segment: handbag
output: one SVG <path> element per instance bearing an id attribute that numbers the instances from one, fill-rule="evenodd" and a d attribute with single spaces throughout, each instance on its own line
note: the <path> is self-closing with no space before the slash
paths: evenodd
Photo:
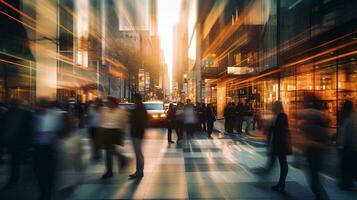
<path id="1" fill-rule="evenodd" d="M 118 145 L 123 146 L 124 144 L 123 137 L 124 135 L 122 130 L 120 129 L 113 129 L 105 128 L 101 128 L 97 130 L 94 135 L 94 144 L 97 148 L 104 149 L 112 145 Z"/>

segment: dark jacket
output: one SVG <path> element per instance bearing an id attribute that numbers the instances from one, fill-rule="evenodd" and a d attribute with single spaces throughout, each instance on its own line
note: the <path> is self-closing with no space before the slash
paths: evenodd
<path id="1" fill-rule="evenodd" d="M 239 117 L 243 117 L 244 115 L 244 108 L 245 110 L 243 103 L 238 103 L 236 107 L 236 116 Z"/>
<path id="2" fill-rule="evenodd" d="M 176 108 L 169 108 L 167 112 L 167 120 L 171 122 L 174 122 L 176 119 Z"/>
<path id="3" fill-rule="evenodd" d="M 174 125 L 176 121 L 176 109 L 174 106 L 173 108 L 169 108 L 167 112 L 167 123 L 168 127 L 170 127 L 174 126 Z"/>
<path id="4" fill-rule="evenodd" d="M 213 109 L 211 107 L 207 106 L 205 110 L 205 113 L 207 122 L 212 122 L 216 121 L 216 119 Z"/>
<path id="5" fill-rule="evenodd" d="M 8 112 L 5 115 L 3 123 L 4 123 L 4 140 L 5 142 L 8 146 L 10 148 L 14 147 L 18 148 L 19 147 L 23 147 L 23 148 L 27 147 L 31 144 L 31 140 L 33 136 L 33 113 L 30 111 L 24 108 L 10 108 Z"/>
<path id="6" fill-rule="evenodd" d="M 244 105 L 244 116 L 253 116 L 254 112 L 254 110 L 251 104 L 249 103 L 248 103 Z"/>
<path id="7" fill-rule="evenodd" d="M 233 105 L 228 105 L 225 109 L 224 113 L 224 117 L 229 118 L 233 118 L 235 115 L 235 111 L 236 113 L 235 108 L 235 106 Z"/>
<path id="8" fill-rule="evenodd" d="M 287 115 L 285 113 L 281 113 L 279 114 L 278 114 L 274 125 L 271 127 L 270 132 L 270 137 L 272 137 L 271 142 L 271 149 L 273 154 L 276 155 L 287 155 L 292 153 L 291 138 L 289 128 Z"/>
<path id="9" fill-rule="evenodd" d="M 140 138 L 140 139 L 144 138 L 145 129 L 147 126 L 148 115 L 145 107 L 141 102 L 141 104 L 135 105 L 135 107 L 132 111 L 130 117 L 130 125 L 131 137 L 136 138 Z"/>

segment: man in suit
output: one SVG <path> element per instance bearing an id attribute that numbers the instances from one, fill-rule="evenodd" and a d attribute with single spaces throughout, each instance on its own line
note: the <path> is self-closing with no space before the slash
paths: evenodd
<path id="1" fill-rule="evenodd" d="M 130 117 L 131 134 L 134 150 L 136 157 L 136 172 L 130 175 L 129 174 L 129 179 L 139 179 L 143 177 L 144 175 L 143 170 L 144 172 L 144 157 L 142 151 L 142 142 L 144 137 L 145 129 L 147 125 L 147 112 L 145 107 L 142 101 L 142 96 L 139 94 L 135 94 L 134 97 L 135 108 L 133 110 Z"/>

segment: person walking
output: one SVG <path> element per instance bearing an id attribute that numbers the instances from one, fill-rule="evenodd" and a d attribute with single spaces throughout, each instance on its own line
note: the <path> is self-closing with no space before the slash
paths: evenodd
<path id="1" fill-rule="evenodd" d="M 234 129 L 235 121 L 235 106 L 234 102 L 233 102 L 229 103 L 229 104 L 227 108 L 226 118 L 227 122 L 228 120 L 227 125 L 228 126 L 227 131 L 229 133 L 233 133 Z"/>
<path id="2" fill-rule="evenodd" d="M 254 113 L 252 127 L 253 130 L 261 130 L 262 125 L 262 121 L 260 109 L 256 107 L 254 109 Z"/>
<path id="3" fill-rule="evenodd" d="M 184 114 L 183 108 L 184 106 L 182 102 L 179 102 L 176 108 L 175 117 L 175 128 L 177 135 L 178 139 L 177 140 L 177 144 L 180 144 L 181 140 L 182 142 L 184 126 L 183 117 L 183 112 Z"/>
<path id="4" fill-rule="evenodd" d="M 184 115 L 184 125 L 187 137 L 192 138 L 193 138 L 197 123 L 198 123 L 197 117 L 193 104 L 192 104 L 190 99 L 187 99 L 187 104 L 185 105 L 183 111 L 184 109 L 183 117 Z"/>
<path id="5" fill-rule="evenodd" d="M 102 109 L 101 114 L 100 133 L 95 136 L 100 142 L 105 149 L 106 157 L 105 165 L 106 163 L 106 172 L 103 174 L 102 179 L 106 179 L 113 176 L 113 168 L 112 170 L 113 162 L 113 156 L 116 156 L 119 162 L 119 171 L 123 170 L 127 164 L 127 159 L 121 152 L 117 151 L 115 145 L 124 145 L 123 141 L 124 133 L 125 128 L 126 130 L 127 118 L 127 113 L 125 109 L 118 106 L 117 99 L 113 97 L 108 97 L 106 104 Z"/>
<path id="6" fill-rule="evenodd" d="M 309 168 L 309 176 L 310 186 L 312 191 L 315 195 L 316 199 L 329 199 L 326 191 L 321 183 L 320 179 L 319 174 L 323 160 L 323 156 L 329 142 L 329 139 L 327 129 L 330 121 L 325 111 L 326 110 L 326 106 L 322 104 L 320 97 L 313 93 L 307 93 L 304 97 L 304 108 L 293 113 L 296 119 L 302 121 L 300 128 L 302 133 L 305 138 L 304 150 L 307 160 Z"/>
<path id="7" fill-rule="evenodd" d="M 237 106 L 236 107 L 236 129 L 238 134 L 242 134 L 242 128 L 244 113 L 244 106 L 242 102 L 238 102 Z"/>
<path id="8" fill-rule="evenodd" d="M 223 114 L 224 120 L 224 128 L 225 132 L 228 132 L 228 121 L 229 123 L 228 116 L 228 112 L 229 102 L 224 108 Z"/>
<path id="9" fill-rule="evenodd" d="M 90 104 L 88 109 L 87 120 L 87 126 L 90 137 L 90 138 L 92 141 L 92 159 L 95 161 L 99 159 L 100 157 L 100 149 L 98 149 L 94 143 L 94 140 L 95 134 L 99 132 L 100 130 L 101 110 L 103 103 L 101 99 L 100 98 L 96 98 L 93 103 Z"/>
<path id="10" fill-rule="evenodd" d="M 245 134 L 249 134 L 251 127 L 253 118 L 254 110 L 252 106 L 252 105 L 249 100 L 246 100 L 246 102 L 244 106 L 244 117 L 243 121 L 246 123 L 245 130 Z"/>
<path id="11" fill-rule="evenodd" d="M 344 102 L 342 110 L 341 120 L 338 139 L 337 144 L 342 147 L 341 170 L 341 181 L 338 186 L 343 190 L 348 190 L 353 188 L 353 179 L 357 177 L 357 171 L 356 173 L 357 165 L 357 115 L 353 108 L 353 102 L 348 100 Z"/>
<path id="12" fill-rule="evenodd" d="M 47 200 L 51 199 L 55 182 L 56 173 L 56 168 L 57 164 L 56 161 L 58 157 L 56 154 L 56 148 L 55 144 L 57 143 L 58 139 L 67 136 L 71 129 L 68 113 L 57 108 L 56 109 L 55 103 L 50 101 L 46 99 L 39 99 L 37 109 L 35 116 L 35 125 L 33 141 L 34 150 L 33 155 L 33 165 L 36 177 L 38 181 L 40 189 L 40 199 Z"/>
<path id="13" fill-rule="evenodd" d="M 10 175 L 4 188 L 5 189 L 10 188 L 18 183 L 20 178 L 21 164 L 24 154 L 29 148 L 31 144 L 31 140 L 33 136 L 33 113 L 22 105 L 20 101 L 13 99 L 11 101 L 8 109 L 4 115 L 3 128 L 3 143 L 10 156 Z"/>
<path id="14" fill-rule="evenodd" d="M 216 120 L 215 114 L 214 111 L 212 104 L 208 104 L 205 110 L 205 114 L 207 121 L 206 119 L 207 125 L 207 134 L 209 139 L 213 139 L 211 135 L 213 131 L 214 123 Z"/>
<path id="15" fill-rule="evenodd" d="M 142 143 L 144 138 L 145 130 L 147 126 L 147 119 L 148 121 L 147 111 L 142 101 L 142 96 L 139 94 L 135 94 L 134 97 L 135 108 L 133 109 L 131 114 L 130 117 L 130 128 L 133 145 L 136 158 L 136 170 L 134 174 L 129 175 L 129 179 L 139 179 L 143 177 L 144 175 L 144 157 L 142 151 Z"/>
<path id="16" fill-rule="evenodd" d="M 172 141 L 172 130 L 173 130 L 175 126 L 176 116 L 176 109 L 174 105 L 175 104 L 170 103 L 169 108 L 167 112 L 167 121 L 168 137 L 168 143 L 174 143 L 174 141 Z"/>
<path id="17" fill-rule="evenodd" d="M 289 130 L 288 119 L 287 115 L 284 112 L 282 102 L 276 101 L 273 105 L 272 110 L 275 116 L 275 121 L 269 130 L 270 146 L 270 169 L 274 165 L 276 158 L 278 158 L 280 167 L 280 175 L 279 182 L 274 186 L 271 188 L 276 191 L 283 192 L 285 187 L 285 182 L 288 171 L 287 155 L 289 155 L 292 153 L 291 138 Z"/>
<path id="18" fill-rule="evenodd" d="M 206 114 L 205 116 L 206 107 L 205 103 L 199 103 L 198 107 L 197 112 L 199 119 L 199 125 L 200 131 L 206 132 L 207 131 L 206 122 Z"/>

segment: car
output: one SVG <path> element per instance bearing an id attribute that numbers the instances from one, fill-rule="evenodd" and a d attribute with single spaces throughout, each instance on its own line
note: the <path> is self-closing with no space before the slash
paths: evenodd
<path id="1" fill-rule="evenodd" d="M 148 125 L 151 126 L 164 126 L 166 122 L 167 118 L 165 111 L 164 103 L 159 101 L 150 101 L 148 102 L 144 102 L 144 106 L 146 107 L 148 115 Z"/>

